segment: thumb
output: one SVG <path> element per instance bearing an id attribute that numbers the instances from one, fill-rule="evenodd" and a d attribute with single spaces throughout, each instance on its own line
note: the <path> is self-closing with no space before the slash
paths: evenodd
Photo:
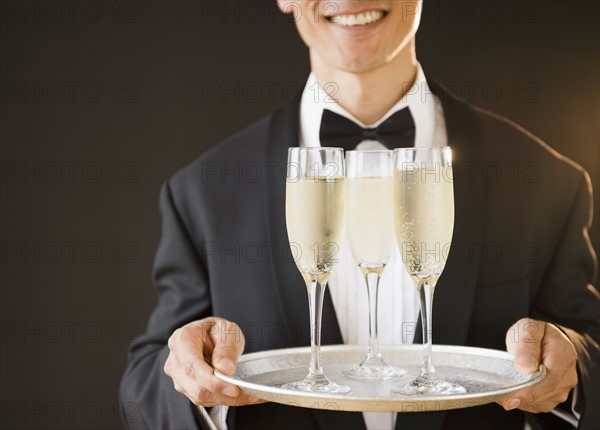
<path id="1" fill-rule="evenodd" d="M 214 368 L 227 375 L 233 375 L 236 369 L 238 356 L 243 352 L 245 344 L 245 340 L 242 332 L 238 325 L 232 322 L 222 319 L 218 319 L 211 329 L 209 334 L 213 342 L 214 346 L 212 354 L 212 364 Z"/>
<path id="2" fill-rule="evenodd" d="M 515 367 L 520 373 L 530 373 L 538 369 L 540 364 L 542 349 L 542 339 L 544 339 L 546 323 L 528 318 L 522 318 L 507 331 L 506 340 L 507 351 L 514 355 Z"/>

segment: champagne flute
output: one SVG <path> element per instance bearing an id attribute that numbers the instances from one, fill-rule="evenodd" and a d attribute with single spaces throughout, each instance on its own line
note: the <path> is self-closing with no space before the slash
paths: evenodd
<path id="1" fill-rule="evenodd" d="M 286 384 L 282 387 L 299 391 L 325 393 L 349 393 L 351 388 L 332 382 L 325 376 L 322 369 L 320 352 L 322 307 L 325 290 L 329 276 L 337 261 L 340 242 L 344 227 L 345 208 L 344 158 L 342 148 L 290 148 L 288 154 L 288 162 L 286 184 L 286 222 L 290 245 L 296 264 L 306 283 L 309 298 L 311 331 L 311 357 L 308 375 L 302 380 Z"/>
<path id="2" fill-rule="evenodd" d="M 388 150 L 370 150 L 366 151 L 346 151 L 346 232 L 352 253 L 365 279 L 367 287 L 369 310 L 369 343 L 366 358 L 358 365 L 343 372 L 343 375 L 355 379 L 372 381 L 400 378 L 406 375 L 405 371 L 392 367 L 384 361 L 379 350 L 378 335 L 378 289 L 381 276 L 395 246 L 393 234 L 392 182 L 393 166 L 393 152 Z"/>
<path id="3" fill-rule="evenodd" d="M 454 222 L 454 204 L 451 153 L 449 146 L 441 148 L 403 148 L 394 150 L 394 185 L 393 189 L 395 233 L 403 262 L 417 289 L 420 301 L 424 348 L 423 363 L 419 376 L 407 385 L 393 388 L 392 393 L 404 395 L 441 394 L 459 394 L 467 392 L 464 387 L 441 379 L 436 372 L 432 360 L 431 352 L 432 346 L 432 304 L 436 284 L 445 266 L 452 237 Z"/>

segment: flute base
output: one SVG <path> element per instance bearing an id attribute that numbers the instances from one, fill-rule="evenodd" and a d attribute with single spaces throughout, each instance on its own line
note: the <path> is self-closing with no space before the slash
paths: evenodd
<path id="1" fill-rule="evenodd" d="M 349 378 L 359 380 L 376 382 L 376 381 L 400 379 L 406 376 L 407 372 L 403 369 L 392 367 L 380 358 L 370 358 L 368 357 L 359 365 L 347 370 L 343 371 L 342 375 Z"/>
<path id="2" fill-rule="evenodd" d="M 347 386 L 335 383 L 322 375 L 318 375 L 313 377 L 308 377 L 302 380 L 285 384 L 281 388 L 297 391 L 313 393 L 347 394 L 351 392 L 351 388 Z"/>
<path id="3" fill-rule="evenodd" d="M 467 392 L 465 388 L 460 385 L 442 380 L 436 374 L 425 377 L 421 375 L 411 382 L 403 386 L 396 387 L 391 389 L 391 393 L 394 394 L 406 396 L 431 395 L 449 395 L 464 394 Z"/>

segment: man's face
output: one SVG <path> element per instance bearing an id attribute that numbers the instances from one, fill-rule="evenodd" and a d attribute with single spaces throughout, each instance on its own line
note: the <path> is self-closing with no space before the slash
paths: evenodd
<path id="1" fill-rule="evenodd" d="M 313 56 L 316 55 L 330 67 L 343 71 L 360 74 L 374 70 L 392 61 L 407 45 L 415 35 L 419 23 L 422 0 L 405 1 L 401 0 L 364 0 L 360 1 L 342 0 L 335 1 L 329 0 L 314 1 L 302 0 L 278 0 L 279 8 L 286 13 L 294 13 L 297 27 L 302 38 L 311 50 Z"/>

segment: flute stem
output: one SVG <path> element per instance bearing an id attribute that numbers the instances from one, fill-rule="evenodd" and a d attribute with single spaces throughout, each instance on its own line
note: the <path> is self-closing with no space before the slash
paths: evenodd
<path id="1" fill-rule="evenodd" d="M 435 369 L 432 360 L 432 308 L 435 283 L 428 281 L 423 281 L 419 287 L 419 293 L 421 312 L 421 317 L 423 337 L 423 342 L 425 346 L 423 357 L 423 365 L 421 371 L 420 377 L 425 378 L 435 378 Z"/>
<path id="2" fill-rule="evenodd" d="M 327 281 L 318 280 L 314 277 L 310 282 L 308 286 L 311 327 L 310 333 L 311 337 L 311 357 L 309 371 L 307 379 L 318 381 L 325 380 L 322 367 L 320 350 L 321 342 L 321 333 L 322 311 L 323 299 Z"/>
<path id="3" fill-rule="evenodd" d="M 369 312 L 369 344 L 366 362 L 377 362 L 381 361 L 381 354 L 379 350 L 378 333 L 378 291 L 381 274 L 385 266 L 379 266 L 381 267 L 369 268 L 361 268 L 365 277 L 368 292 Z"/>

